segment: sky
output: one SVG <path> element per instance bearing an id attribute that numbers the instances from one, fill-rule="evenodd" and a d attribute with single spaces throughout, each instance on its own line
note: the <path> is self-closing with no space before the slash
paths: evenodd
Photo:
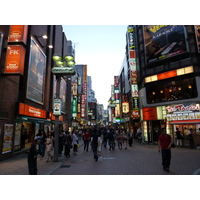
<path id="1" fill-rule="evenodd" d="M 111 95 L 111 85 L 114 84 L 114 76 L 120 75 L 119 74 L 125 54 L 126 38 L 127 25 L 63 25 L 63 31 L 69 41 L 70 39 L 75 46 L 75 60 L 76 64 L 82 64 L 87 65 L 87 70 L 88 76 L 91 76 L 92 80 L 92 88 L 95 92 L 95 96 L 99 104 L 103 104 L 105 109 L 107 109 L 108 101 Z"/>

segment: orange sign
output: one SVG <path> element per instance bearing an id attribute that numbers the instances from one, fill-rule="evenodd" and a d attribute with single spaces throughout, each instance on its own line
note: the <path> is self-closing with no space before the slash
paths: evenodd
<path id="1" fill-rule="evenodd" d="M 147 108 L 144 108 L 142 109 L 143 113 L 143 119 L 144 121 L 153 120 L 157 120 L 157 114 L 156 107 L 151 107 Z"/>
<path id="2" fill-rule="evenodd" d="M 24 71 L 25 52 L 25 48 L 23 46 L 19 45 L 8 45 L 7 50 L 6 57 L 6 61 L 5 66 L 4 73 L 18 73 L 23 75 Z"/>
<path id="3" fill-rule="evenodd" d="M 19 114 L 29 116 L 41 118 L 46 118 L 46 111 L 38 108 L 36 108 L 32 106 L 27 105 L 22 103 L 20 103 L 19 106 Z"/>
<path id="4" fill-rule="evenodd" d="M 158 80 L 166 79 L 169 78 L 177 76 L 177 74 L 176 70 L 172 70 L 174 71 L 165 72 L 157 75 L 158 76 Z"/>
<path id="5" fill-rule="evenodd" d="M 26 44 L 27 37 L 28 25 L 11 25 L 10 28 L 9 36 L 8 38 L 8 42 L 24 42 Z"/>

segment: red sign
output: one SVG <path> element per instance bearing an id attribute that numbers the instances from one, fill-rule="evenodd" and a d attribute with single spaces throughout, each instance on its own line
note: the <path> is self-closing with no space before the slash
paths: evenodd
<path id="1" fill-rule="evenodd" d="M 19 114 L 29 116 L 41 118 L 46 118 L 46 111 L 38 108 L 36 108 L 32 106 L 27 105 L 22 103 L 20 103 L 19 106 Z"/>
<path id="2" fill-rule="evenodd" d="M 13 73 L 22 74 L 23 76 L 24 70 L 25 53 L 25 48 L 23 46 L 19 45 L 8 45 L 7 49 L 6 58 L 5 68 L 4 73 Z"/>
<path id="3" fill-rule="evenodd" d="M 151 107 L 147 108 L 144 108 L 142 109 L 143 113 L 143 119 L 144 121 L 153 120 L 157 120 L 157 114 L 156 107 Z"/>

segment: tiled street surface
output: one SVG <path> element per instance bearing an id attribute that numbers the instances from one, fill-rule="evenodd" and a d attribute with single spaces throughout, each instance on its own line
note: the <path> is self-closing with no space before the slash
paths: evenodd
<path id="1" fill-rule="evenodd" d="M 71 158 L 60 157 L 58 162 L 50 161 L 52 162 L 46 163 L 44 159 L 42 161 L 38 159 L 38 175 L 106 175 L 193 175 L 200 174 L 199 167 L 200 169 L 200 150 L 192 149 L 185 147 L 182 148 L 178 147 L 172 149 L 172 158 L 171 163 L 170 172 L 164 172 L 162 168 L 161 161 L 161 155 L 157 149 L 157 145 L 140 144 L 136 142 L 134 142 L 132 147 L 128 147 L 127 151 L 126 149 L 119 150 L 117 146 L 114 151 L 109 151 L 109 149 L 103 147 L 102 154 L 102 159 L 96 162 L 93 158 L 93 154 L 91 148 L 88 153 L 83 150 L 83 146 L 82 144 L 78 150 L 78 155 L 76 156 L 71 153 Z M 7 160 L 0 162 L 0 175 L 28 175 L 27 154 L 23 154 L 23 155 Z"/>

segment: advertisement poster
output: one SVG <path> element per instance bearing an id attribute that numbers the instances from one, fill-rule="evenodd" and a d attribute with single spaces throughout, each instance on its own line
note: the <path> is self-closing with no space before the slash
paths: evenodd
<path id="1" fill-rule="evenodd" d="M 194 28 L 195 26 L 195 31 L 197 43 L 198 51 L 200 54 L 200 25 L 195 25 Z"/>
<path id="2" fill-rule="evenodd" d="M 3 145 L 2 154 L 4 154 L 10 152 L 11 152 L 12 146 L 13 129 L 13 124 L 5 124 L 4 127 L 4 134 Z"/>
<path id="3" fill-rule="evenodd" d="M 15 150 L 19 149 L 20 148 L 20 144 L 21 130 L 22 125 L 21 122 L 17 122 L 16 124 L 15 122 L 15 138 L 14 142 Z"/>
<path id="4" fill-rule="evenodd" d="M 161 60 L 187 51 L 185 36 L 184 27 L 183 25 L 145 25 L 143 26 L 144 36 L 144 43 L 146 51 L 146 62 L 149 63 Z"/>
<path id="5" fill-rule="evenodd" d="M 45 83 L 46 63 L 46 56 L 42 51 L 34 40 L 35 39 L 31 38 L 30 50 L 29 61 L 28 75 L 27 86 L 27 98 L 38 103 L 43 104 L 44 92 Z"/>

